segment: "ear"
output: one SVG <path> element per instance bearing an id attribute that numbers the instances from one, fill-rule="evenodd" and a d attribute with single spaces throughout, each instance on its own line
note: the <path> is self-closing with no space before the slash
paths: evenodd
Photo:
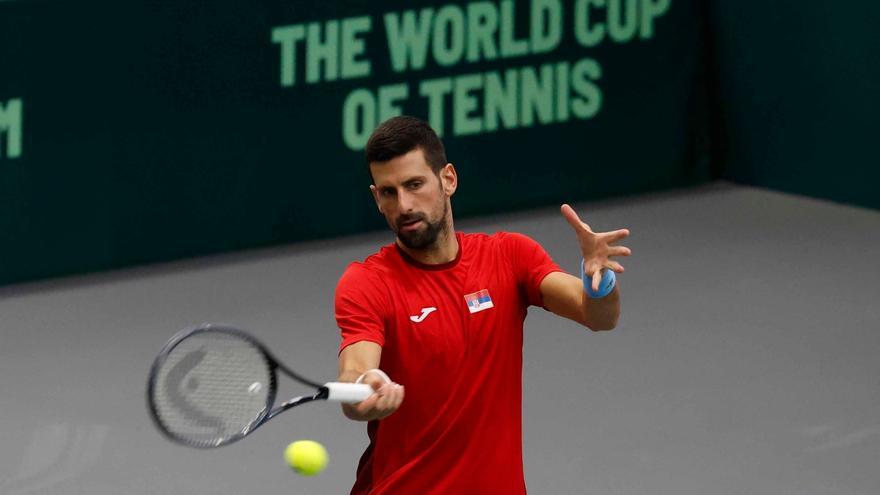
<path id="1" fill-rule="evenodd" d="M 440 177 L 441 185 L 446 195 L 450 197 L 454 194 L 457 188 L 457 173 L 452 163 L 447 163 L 440 171 Z"/>
<path id="2" fill-rule="evenodd" d="M 379 204 L 378 191 L 374 184 L 373 186 L 372 183 L 369 187 L 374 200 L 378 209 L 380 213 L 383 213 L 382 210 L 380 203 Z"/>

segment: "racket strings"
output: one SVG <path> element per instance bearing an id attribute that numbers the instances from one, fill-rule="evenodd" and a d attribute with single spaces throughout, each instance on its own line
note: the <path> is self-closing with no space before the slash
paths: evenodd
<path id="1" fill-rule="evenodd" d="M 193 445 L 214 446 L 233 440 L 247 433 L 267 412 L 271 392 L 274 386 L 271 366 L 262 352 L 251 343 L 234 335 L 206 332 L 183 340 L 169 353 L 157 373 L 153 394 L 153 401 L 159 423 L 173 436 Z"/>

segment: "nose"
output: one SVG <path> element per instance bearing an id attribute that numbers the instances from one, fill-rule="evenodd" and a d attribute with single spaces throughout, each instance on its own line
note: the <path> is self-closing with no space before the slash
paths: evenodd
<path id="1" fill-rule="evenodd" d="M 414 208 L 414 198 L 409 192 L 404 189 L 398 193 L 398 208 L 401 213 L 407 213 L 411 212 Z"/>

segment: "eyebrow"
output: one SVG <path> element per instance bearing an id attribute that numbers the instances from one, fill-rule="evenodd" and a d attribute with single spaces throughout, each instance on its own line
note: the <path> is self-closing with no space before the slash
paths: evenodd
<path id="1" fill-rule="evenodd" d="M 419 181 L 426 182 L 426 176 L 422 175 L 410 177 L 401 182 L 402 185 L 407 185 L 413 182 Z M 380 190 L 387 189 L 394 189 L 395 187 L 394 185 L 386 184 L 378 185 L 377 183 L 376 188 Z"/>

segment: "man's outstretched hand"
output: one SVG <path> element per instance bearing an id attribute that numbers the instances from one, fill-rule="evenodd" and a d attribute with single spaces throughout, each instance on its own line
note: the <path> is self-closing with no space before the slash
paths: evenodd
<path id="1" fill-rule="evenodd" d="M 589 225 L 582 221 L 574 210 L 567 204 L 562 204 L 561 213 L 575 231 L 584 261 L 584 273 L 592 278 L 592 287 L 594 291 L 598 291 L 600 282 L 602 278 L 601 269 L 607 268 L 621 274 L 625 268 L 619 263 L 610 257 L 623 256 L 628 256 L 632 253 L 628 247 L 615 245 L 621 240 L 629 236 L 629 229 L 623 229 L 607 232 L 593 232 Z"/>

